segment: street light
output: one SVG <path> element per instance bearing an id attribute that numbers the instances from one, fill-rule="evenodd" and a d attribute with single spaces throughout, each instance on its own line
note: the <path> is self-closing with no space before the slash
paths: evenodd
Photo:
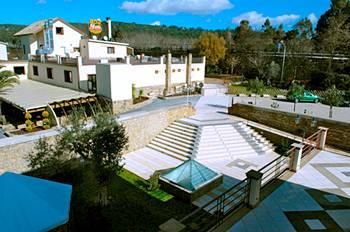
<path id="1" fill-rule="evenodd" d="M 282 68 L 281 75 L 280 83 L 284 82 L 283 81 L 284 74 L 284 70 L 286 55 L 286 46 L 283 40 L 281 40 L 278 45 L 278 51 L 282 45 L 284 49 L 283 56 Z"/>

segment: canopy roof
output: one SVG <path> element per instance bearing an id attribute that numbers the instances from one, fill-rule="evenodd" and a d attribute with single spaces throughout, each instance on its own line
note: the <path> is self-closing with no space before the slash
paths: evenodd
<path id="1" fill-rule="evenodd" d="M 40 108 L 45 108 L 49 104 L 56 102 L 60 102 L 83 98 L 95 96 L 96 95 L 65 88 L 59 87 L 31 80 L 21 80 L 20 84 L 16 85 L 12 88 L 7 89 L 3 92 L 0 93 L 0 99 L 24 111 L 29 111 Z"/>
<path id="2" fill-rule="evenodd" d="M 194 191 L 195 190 L 214 179 L 220 175 L 207 167 L 201 164 L 194 160 L 190 159 L 185 162 L 177 167 L 161 175 L 161 177 L 169 181 L 190 191 Z"/>
<path id="3" fill-rule="evenodd" d="M 59 183 L 36 178 L 12 173 L 7 172 L 0 176 L 0 184 L 1 188 L 0 195 L 0 231 L 13 232 L 21 232 L 48 231 L 67 222 L 69 217 L 70 200 L 72 191 L 72 187 L 69 185 Z"/>

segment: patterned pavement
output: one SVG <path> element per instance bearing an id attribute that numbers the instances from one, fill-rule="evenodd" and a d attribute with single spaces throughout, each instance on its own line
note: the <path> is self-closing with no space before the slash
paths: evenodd
<path id="1" fill-rule="evenodd" d="M 231 227 L 230 231 L 252 231 L 256 232 L 291 231 L 350 231 L 350 157 L 343 156 L 333 153 L 322 151 L 310 161 L 287 181 L 260 203 L 258 207 L 251 211 L 246 215 L 237 223 Z"/>

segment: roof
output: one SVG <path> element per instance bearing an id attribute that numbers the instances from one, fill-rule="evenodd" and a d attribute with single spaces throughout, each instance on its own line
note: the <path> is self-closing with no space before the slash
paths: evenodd
<path id="1" fill-rule="evenodd" d="M 208 183 L 220 175 L 207 167 L 203 165 L 192 159 L 185 162 L 179 166 L 161 175 L 162 178 L 167 180 L 190 191 L 196 190 L 205 184 Z"/>
<path id="2" fill-rule="evenodd" d="M 93 96 L 95 95 L 78 91 L 66 88 L 59 87 L 32 80 L 21 80 L 20 84 L 16 85 L 12 88 L 7 89 L 3 92 L 0 93 L 0 99 L 24 111 L 29 111 L 34 109 L 43 108 L 50 104 L 54 102 L 58 102 L 65 101 Z"/>
<path id="3" fill-rule="evenodd" d="M 100 43 L 107 44 L 116 45 L 125 46 L 129 46 L 129 45 L 128 43 L 124 43 L 111 41 L 100 40 L 88 39 L 88 42 Z"/>
<path id="4" fill-rule="evenodd" d="M 0 231 L 48 231 L 66 223 L 69 218 L 70 204 L 72 189 L 72 185 L 63 184 L 33 177 L 7 172 L 0 176 L 0 184 L 1 188 L 0 199 L 0 216 L 1 220 L 0 227 Z"/>
<path id="5" fill-rule="evenodd" d="M 0 44 L 8 46 L 8 43 L 0 41 Z"/>
<path id="6" fill-rule="evenodd" d="M 36 34 L 44 29 L 44 25 L 47 20 L 47 19 L 44 20 L 36 21 L 13 35 L 16 36 L 22 36 L 27 35 Z M 74 26 L 60 18 L 57 17 L 52 19 L 54 23 L 58 21 L 59 21 L 65 24 L 70 27 L 74 30 L 83 35 L 85 35 L 86 34 Z"/>

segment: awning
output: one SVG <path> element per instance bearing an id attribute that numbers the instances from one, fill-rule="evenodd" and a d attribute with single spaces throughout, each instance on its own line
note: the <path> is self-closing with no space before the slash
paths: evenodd
<path id="1" fill-rule="evenodd" d="M 48 104 L 51 104 L 60 102 L 64 102 L 81 99 L 95 97 L 95 95 L 66 88 L 59 87 L 32 80 L 21 80 L 19 84 L 0 93 L 0 100 L 4 101 L 12 105 L 21 110 L 31 112 L 29 111 L 34 111 L 37 109 L 42 109 L 46 108 Z"/>
<path id="2" fill-rule="evenodd" d="M 1 188 L 0 193 L 0 231 L 7 232 L 27 232 L 48 231 L 68 222 L 69 216 L 70 202 L 72 190 L 72 186 L 37 178 L 7 172 L 0 176 L 0 184 Z"/>

